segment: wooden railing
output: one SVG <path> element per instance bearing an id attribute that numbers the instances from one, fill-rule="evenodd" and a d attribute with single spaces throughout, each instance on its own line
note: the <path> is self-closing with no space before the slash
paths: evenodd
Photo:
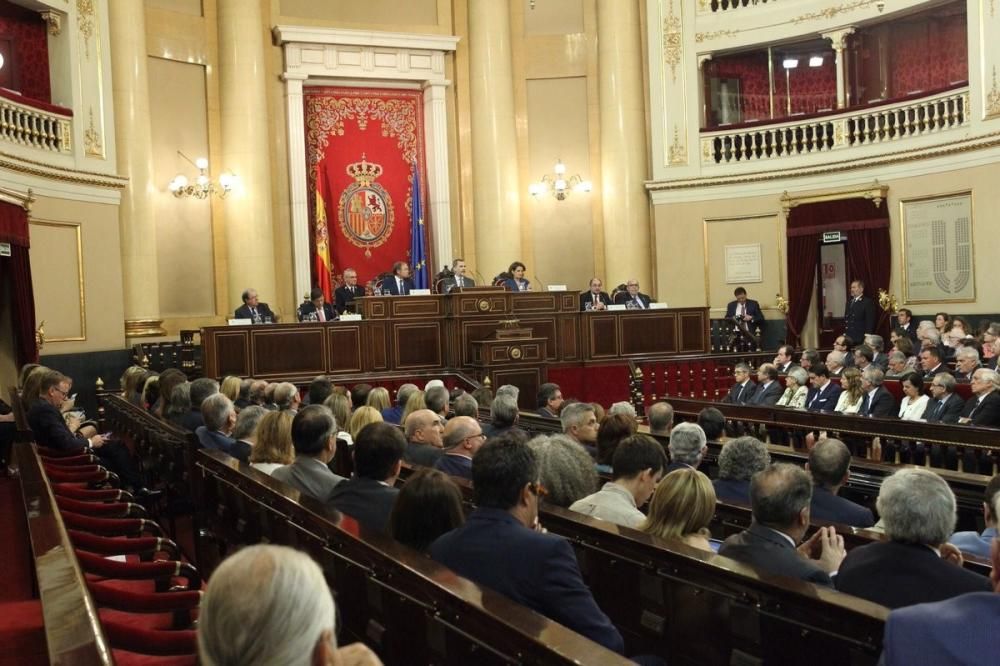
<path id="1" fill-rule="evenodd" d="M 0 96 L 0 139 L 24 146 L 57 153 L 72 153 L 71 133 L 72 121 L 71 117 L 22 104 Z"/>

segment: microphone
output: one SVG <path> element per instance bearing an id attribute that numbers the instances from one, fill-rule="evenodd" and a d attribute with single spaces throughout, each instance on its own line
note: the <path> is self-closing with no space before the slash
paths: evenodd
<path id="1" fill-rule="evenodd" d="M 542 280 L 538 273 L 536 272 L 535 274 L 536 280 L 542 288 L 541 291 L 547 291 L 548 287 L 546 283 Z"/>
<path id="2" fill-rule="evenodd" d="M 479 284 L 483 285 L 487 285 L 488 283 L 478 271 L 474 269 L 472 269 L 477 279 Z"/>

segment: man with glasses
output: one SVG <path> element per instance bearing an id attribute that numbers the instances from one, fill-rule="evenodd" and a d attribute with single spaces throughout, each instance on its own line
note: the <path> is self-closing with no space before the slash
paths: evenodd
<path id="1" fill-rule="evenodd" d="M 973 395 L 966 402 L 957 423 L 981 427 L 1000 428 L 1000 393 L 997 389 L 1000 375 L 995 371 L 980 367 L 973 375 L 970 385 Z M 966 449 L 963 458 L 963 472 L 978 473 L 978 468 L 983 459 L 979 449 Z"/>
<path id="2" fill-rule="evenodd" d="M 835 344 L 835 349 L 827 354 L 825 361 L 825 366 L 829 371 L 831 377 L 840 377 L 842 374 L 845 367 L 845 361 L 846 355 L 844 351 L 840 351 L 836 349 L 836 342 Z"/>
<path id="3" fill-rule="evenodd" d="M 450 475 L 461 477 L 472 480 L 472 460 L 486 439 L 479 422 L 474 418 L 466 416 L 456 416 L 447 422 L 443 433 L 444 455 L 435 462 L 435 468 Z"/>
<path id="4" fill-rule="evenodd" d="M 602 291 L 602 281 L 597 277 L 593 277 L 590 281 L 588 291 L 581 293 L 579 299 L 580 311 L 606 310 L 607 306 L 612 304 L 610 297 L 606 292 Z"/>
<path id="5" fill-rule="evenodd" d="M 350 309 L 353 311 L 354 305 L 354 300 L 364 296 L 364 288 L 357 285 L 358 279 L 356 270 L 352 268 L 347 268 L 342 272 L 344 284 L 339 287 L 335 290 L 335 308 L 338 314 L 343 314 Z"/>
<path id="6" fill-rule="evenodd" d="M 933 376 L 930 386 L 931 399 L 928 403 L 922 416 L 923 420 L 930 423 L 956 424 L 966 403 L 960 396 L 954 393 L 956 382 L 955 378 L 947 373 L 939 373 Z M 952 466 L 957 467 L 957 456 L 953 448 L 932 444 L 931 449 L 931 465 L 935 467 L 943 467 L 945 449 L 947 448 L 948 456 L 952 461 Z M 912 464 L 923 465 L 925 460 L 925 444 L 921 442 L 915 442 Z"/>
<path id="7" fill-rule="evenodd" d="M 625 645 L 620 633 L 598 606 L 583 580 L 572 546 L 562 537 L 546 533 L 540 526 L 538 518 L 539 504 L 544 491 L 539 482 L 540 471 L 537 457 L 530 447 L 518 437 L 507 435 L 488 441 L 476 454 L 472 466 L 475 508 L 464 525 L 441 536 L 431 544 L 429 551 L 432 558 L 460 575 L 486 586 L 540 613 L 615 652 L 622 653 Z"/>
<path id="8" fill-rule="evenodd" d="M 615 296 L 614 303 L 625 305 L 627 309 L 649 309 L 650 297 L 639 291 L 639 283 L 637 279 L 631 277 L 626 284 L 626 292 L 619 291 Z"/>
<path id="9" fill-rule="evenodd" d="M 853 367 L 853 350 L 854 342 L 848 335 L 841 335 L 836 338 L 833 344 L 833 350 L 841 352 L 844 354 L 843 365 L 845 367 Z"/>
<path id="10" fill-rule="evenodd" d="M 746 404 L 752 397 L 758 385 L 751 378 L 750 369 L 747 364 L 741 362 L 735 366 L 733 374 L 736 383 L 732 386 L 722 402 L 730 404 Z"/>

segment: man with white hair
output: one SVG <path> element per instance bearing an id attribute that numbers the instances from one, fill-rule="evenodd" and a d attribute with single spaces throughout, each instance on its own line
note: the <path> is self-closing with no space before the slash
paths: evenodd
<path id="1" fill-rule="evenodd" d="M 357 643 L 337 649 L 335 633 L 335 605 L 320 567 L 305 554 L 288 547 L 262 544 L 244 548 L 228 558 L 215 570 L 206 589 L 199 616 L 198 643 L 200 661 L 207 666 L 268 666 L 275 663 L 290 666 L 316 666 L 330 664 L 349 664 L 357 666 L 376 666 L 382 663 L 366 645 Z"/>
<path id="2" fill-rule="evenodd" d="M 833 350 L 826 355 L 825 364 L 830 373 L 830 377 L 840 377 L 844 369 L 846 355 L 844 351 Z"/>
<path id="3" fill-rule="evenodd" d="M 891 608 L 947 599 L 968 592 L 990 591 L 991 587 L 985 576 L 963 569 L 960 551 L 947 542 L 954 530 L 957 518 L 955 496 L 946 482 L 934 472 L 919 468 L 904 468 L 882 481 L 877 506 L 888 541 L 873 543 L 853 549 L 841 565 L 836 581 L 837 589 Z"/>
<path id="4" fill-rule="evenodd" d="M 637 418 L 635 407 L 629 401 L 620 401 L 613 403 L 607 412 L 607 416 L 618 414 L 624 414 L 633 418 Z"/>
<path id="5" fill-rule="evenodd" d="M 404 424 L 404 430 L 407 441 L 407 445 L 404 455 L 404 460 L 411 464 L 432 467 L 443 454 L 443 427 L 439 415 L 429 409 L 423 409 L 415 411 L 408 415 Z"/>
<path id="6" fill-rule="evenodd" d="M 273 396 L 274 402 L 277 406 L 279 411 L 289 410 L 294 414 L 299 408 L 301 401 L 298 389 L 295 385 L 289 382 L 282 382 L 275 387 Z"/>
<path id="7" fill-rule="evenodd" d="M 973 374 L 970 386 L 973 394 L 966 402 L 958 422 L 962 424 L 968 424 L 979 427 L 1000 428 L 1000 393 L 997 389 L 1000 384 L 1000 375 L 995 371 L 984 368 L 978 368 Z M 963 472 L 978 473 L 978 467 L 982 464 L 992 467 L 992 463 L 982 459 L 982 454 L 980 450 L 970 448 L 964 451 L 963 460 Z"/>
<path id="8" fill-rule="evenodd" d="M 881 335 L 871 334 L 865 334 L 864 339 L 865 345 L 872 349 L 873 353 L 872 363 L 884 371 L 886 371 L 888 366 L 888 360 L 887 356 L 884 352 L 884 340 Z"/>
<path id="9" fill-rule="evenodd" d="M 577 402 L 564 407 L 560 412 L 559 416 L 564 433 L 582 446 L 592 457 L 596 457 L 597 451 L 596 445 L 598 426 L 596 415 L 593 406 L 588 403 Z"/>
<path id="10" fill-rule="evenodd" d="M 516 396 L 510 393 L 498 393 L 490 405 L 491 422 L 483 426 L 483 431 L 489 439 L 513 431 L 524 434 L 523 430 L 516 426 L 519 417 L 519 413 Z"/>
<path id="11" fill-rule="evenodd" d="M 233 404 L 228 397 L 220 393 L 215 393 L 204 400 L 201 405 L 201 412 L 205 423 L 194 431 L 202 448 L 219 450 L 234 456 L 233 449 L 235 440 L 230 436 L 237 422 L 237 415 Z"/>
<path id="12" fill-rule="evenodd" d="M 695 423 L 685 422 L 677 425 L 672 429 L 668 446 L 670 457 L 670 463 L 665 471 L 664 476 L 675 470 L 688 468 L 697 469 L 707 451 L 707 440 L 704 430 Z"/>
<path id="13" fill-rule="evenodd" d="M 955 353 L 955 361 L 956 369 L 954 373 L 956 380 L 963 383 L 972 381 L 973 375 L 977 369 L 981 367 L 980 359 L 978 351 L 972 347 L 962 347 Z"/>

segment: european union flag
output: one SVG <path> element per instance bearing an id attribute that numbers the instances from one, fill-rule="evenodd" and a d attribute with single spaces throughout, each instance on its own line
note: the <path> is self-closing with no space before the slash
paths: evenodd
<path id="1" fill-rule="evenodd" d="M 411 218 L 411 237 L 410 260 L 412 272 L 412 279 L 416 289 L 425 289 L 429 287 L 429 281 L 425 235 L 425 229 L 421 195 L 420 179 L 418 165 L 414 162 L 413 167 Z"/>

